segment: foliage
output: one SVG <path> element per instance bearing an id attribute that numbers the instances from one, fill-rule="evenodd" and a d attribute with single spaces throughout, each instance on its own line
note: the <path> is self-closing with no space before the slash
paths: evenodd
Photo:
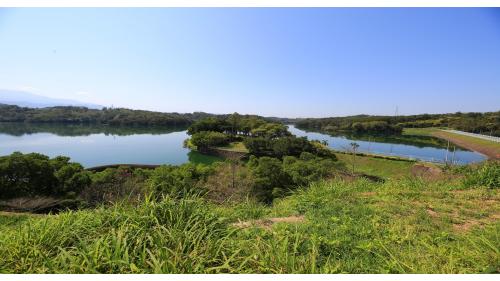
<path id="1" fill-rule="evenodd" d="M 208 166 L 200 164 L 198 165 L 189 163 L 178 166 L 164 165 L 153 170 L 147 182 L 151 190 L 156 197 L 160 197 L 166 195 L 174 197 L 183 197 L 195 193 L 197 194 L 206 192 L 199 183 L 204 181 L 213 171 L 213 166 Z"/>
<path id="2" fill-rule="evenodd" d="M 208 114 L 190 114 L 168 113 L 155 112 L 142 110 L 135 110 L 123 108 L 104 108 L 100 110 L 96 109 L 89 109 L 85 107 L 62 106 L 43 108 L 28 108 L 11 105 L 0 105 L 0 122 L 20 122 L 43 123 L 86 123 L 116 125 L 145 125 L 150 126 L 154 125 L 185 126 L 190 124 L 197 118 L 208 116 Z"/>
<path id="3" fill-rule="evenodd" d="M 258 158 L 251 155 L 248 166 L 253 178 L 253 193 L 259 199 L 265 202 L 270 202 L 275 198 L 282 197 L 301 186 L 306 186 L 312 182 L 327 178 L 333 174 L 339 166 L 334 160 L 317 157 L 309 152 L 302 152 L 299 158 L 288 156 L 284 157 L 282 161 L 278 159 L 265 156 Z"/>
<path id="4" fill-rule="evenodd" d="M 356 133 L 376 132 L 381 133 L 400 133 L 402 132 L 402 128 L 396 125 L 392 125 L 385 121 L 369 121 L 367 122 L 356 122 L 352 123 L 352 130 Z"/>
<path id="5" fill-rule="evenodd" d="M 281 161 L 278 159 L 265 156 L 266 157 L 257 158 L 252 156 L 248 164 L 250 170 L 254 179 L 253 188 L 253 192 L 257 198 L 266 202 L 271 202 L 273 198 L 281 196 L 285 191 L 291 187 L 292 182 L 290 176 L 284 172 Z"/>
<path id="6" fill-rule="evenodd" d="M 236 113 L 226 116 L 210 117 L 199 120 L 193 123 L 188 129 L 188 134 L 193 135 L 200 132 L 207 131 L 211 131 L 230 134 L 233 135 L 239 135 L 256 137 L 260 136 L 274 138 L 290 135 L 286 126 L 280 123 L 276 123 L 270 122 L 261 117 L 248 115 L 240 115 Z"/>
<path id="7" fill-rule="evenodd" d="M 377 116 L 363 115 L 344 117 L 318 118 L 310 118 L 298 120 L 296 124 L 298 128 L 304 129 L 325 131 L 331 133 L 342 131 L 361 133 L 386 133 L 401 132 L 402 127 L 403 128 L 447 127 L 459 130 L 476 133 L 480 133 L 489 135 L 500 136 L 500 111 L 495 112 L 477 113 L 474 112 L 468 113 L 460 113 L 462 112 L 443 114 L 426 114 L 402 116 Z"/>
<path id="8" fill-rule="evenodd" d="M 41 195 L 50 196 L 62 196 L 70 193 L 79 193 L 90 184 L 90 180 L 89 173 L 85 171 L 81 165 L 77 163 L 71 163 L 69 157 L 58 157 L 51 159 L 47 156 L 36 153 L 24 154 L 16 152 L 8 156 L 0 157 L 0 198 L 5 199 L 27 196 L 37 196 Z"/>
<path id="9" fill-rule="evenodd" d="M 300 156 L 304 152 L 312 153 L 319 156 L 331 158 L 332 160 L 336 160 L 334 153 L 324 145 L 320 143 L 309 141 L 305 137 L 285 136 L 287 137 L 273 138 L 256 137 L 254 138 L 245 138 L 244 143 L 250 154 L 257 156 L 266 156 L 280 158 L 280 159 L 286 156 Z"/>
<path id="10" fill-rule="evenodd" d="M 149 177 L 152 171 L 143 169 L 132 169 L 125 166 L 117 168 L 108 168 L 100 172 L 96 172 L 91 174 L 92 183 L 83 190 L 79 195 L 88 206 L 97 206 L 101 204 L 121 202 L 122 201 L 133 203 L 143 199 L 147 195 L 149 191 L 146 186 L 145 182 Z"/>
<path id="11" fill-rule="evenodd" d="M 469 187 L 474 187 L 483 186 L 488 187 L 494 189 L 500 189 L 500 161 L 490 160 L 492 161 L 487 161 L 477 167 L 469 169 L 470 170 L 465 173 L 465 177 L 463 181 L 464 186 Z"/>
<path id="12" fill-rule="evenodd" d="M 285 173 L 289 175 L 292 181 L 295 186 L 306 186 L 312 182 L 319 181 L 327 178 L 332 175 L 333 171 L 338 167 L 338 163 L 337 163 L 331 159 L 317 157 L 312 154 L 307 152 L 302 152 L 299 158 L 288 156 L 284 157 L 283 162 L 283 169 Z"/>
<path id="13" fill-rule="evenodd" d="M 188 134 L 193 135 L 197 133 L 209 131 L 217 132 L 222 133 L 228 129 L 229 125 L 224 119 L 213 117 L 208 117 L 203 119 L 202 119 L 195 122 L 188 128 Z"/>
<path id="14" fill-rule="evenodd" d="M 221 146 L 229 144 L 231 142 L 231 138 L 227 135 L 224 133 L 219 132 L 215 131 L 199 131 L 201 132 L 194 133 L 191 138 L 190 140 L 191 144 L 197 147 L 197 149 L 202 150 L 212 146 Z"/>
<path id="15" fill-rule="evenodd" d="M 257 156 L 267 156 L 281 158 L 286 155 L 293 156 L 297 156 L 304 151 L 308 152 L 312 152 L 314 149 L 311 143 L 304 137 L 287 136 L 289 137 L 275 138 L 267 138 L 261 137 L 251 138 L 247 138 L 243 141 L 245 145 L 249 151 L 250 154 Z"/>

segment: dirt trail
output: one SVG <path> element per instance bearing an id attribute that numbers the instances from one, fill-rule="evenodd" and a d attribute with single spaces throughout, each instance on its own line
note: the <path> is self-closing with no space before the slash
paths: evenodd
<path id="1" fill-rule="evenodd" d="M 241 221 L 231 224 L 234 226 L 240 228 L 259 227 L 267 229 L 271 229 L 274 224 L 277 223 L 300 223 L 306 220 L 304 216 L 290 216 L 288 217 L 280 217 L 264 219 L 245 221 Z"/>

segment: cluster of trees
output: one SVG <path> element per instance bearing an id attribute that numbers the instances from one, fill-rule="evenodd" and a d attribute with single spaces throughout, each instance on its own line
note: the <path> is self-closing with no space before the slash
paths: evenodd
<path id="1" fill-rule="evenodd" d="M 281 197 L 287 194 L 301 186 L 306 186 L 310 183 L 316 181 L 332 176 L 335 168 L 338 167 L 338 163 L 331 159 L 319 157 L 307 152 L 302 152 L 299 157 L 289 156 L 284 157 L 282 160 L 266 156 L 258 158 L 252 155 L 248 163 L 248 168 L 253 177 L 253 193 L 259 199 L 265 202 L 271 202 L 275 198 Z"/>
<path id="2" fill-rule="evenodd" d="M 204 113 L 181 114 L 179 113 L 166 113 L 120 108 L 89 109 L 85 107 L 62 106 L 43 108 L 29 108 L 12 105 L 0 105 L 0 122 L 21 122 L 44 123 L 79 123 L 100 124 L 115 125 L 158 126 L 162 125 L 175 126 L 189 126 L 194 120 L 212 115 Z"/>
<path id="3" fill-rule="evenodd" d="M 203 151 L 210 147 L 227 145 L 231 142 L 232 138 L 227 134 L 219 132 L 213 131 L 203 131 L 193 134 L 190 141 L 192 145 L 196 146 L 197 150 Z"/>
<path id="4" fill-rule="evenodd" d="M 298 156 L 305 152 L 312 153 L 316 155 L 330 158 L 335 160 L 336 158 L 333 152 L 323 145 L 319 143 L 310 141 L 305 137 L 287 136 L 286 137 L 276 138 L 266 138 L 262 137 L 250 138 L 245 138 L 244 143 L 251 155 L 259 156 L 266 156 L 279 158 L 281 159 L 286 156 Z"/>
<path id="5" fill-rule="evenodd" d="M 226 197 L 238 194 L 242 198 L 252 197 L 265 202 L 271 202 L 275 198 L 285 196 L 298 187 L 332 176 L 340 168 L 338 162 L 332 158 L 320 157 L 308 152 L 302 152 L 296 156 L 285 156 L 281 159 L 266 156 L 262 157 L 251 156 L 247 163 L 241 162 L 237 163 L 238 171 L 232 161 L 221 162 L 208 165 L 187 163 L 179 166 L 165 165 L 152 170 L 127 168 L 129 167 L 110 168 L 99 172 L 86 171 L 80 164 L 70 162 L 69 158 L 60 156 L 52 158 L 37 153 L 24 154 L 18 152 L 0 158 L 0 199 L 5 200 L 22 197 L 41 197 L 70 198 L 80 201 L 79 206 L 97 206 L 104 203 L 123 201 L 138 202 L 146 196 L 153 195 L 153 199 L 167 196 L 179 198 L 192 193 L 212 194 L 216 197 L 222 194 Z"/>
<path id="6" fill-rule="evenodd" d="M 495 112 L 477 113 L 474 112 L 468 113 L 461 113 L 461 112 L 445 114 L 426 114 L 402 116 L 379 116 L 361 115 L 345 117 L 317 118 L 302 119 L 297 121 L 296 126 L 301 129 L 318 130 L 332 133 L 339 132 L 374 133 L 400 132 L 402 128 L 416 127 L 420 128 L 427 127 L 447 127 L 464 131 L 489 135 L 500 136 L 500 111 Z"/>
<path id="7" fill-rule="evenodd" d="M 234 114 L 216 117 L 209 117 L 201 119 L 191 125 L 188 129 L 188 134 L 193 135 L 200 132 L 209 131 L 224 133 L 232 135 L 236 135 L 258 137 L 257 136 L 275 138 L 290 135 L 286 126 L 280 123 L 276 123 L 270 122 L 261 117 L 250 115 L 241 115 L 235 112 Z"/>
<path id="8" fill-rule="evenodd" d="M 352 131 L 355 133 L 378 132 L 387 133 L 401 133 L 402 131 L 402 127 L 398 125 L 392 125 L 385 121 L 369 121 L 367 122 L 354 122 L 352 125 Z"/>
<path id="9" fill-rule="evenodd" d="M 0 199 L 8 199 L 16 197 L 53 196 L 65 196 L 80 193 L 84 188 L 90 184 L 91 180 L 89 172 L 85 171 L 80 164 L 70 162 L 68 157 L 59 156 L 51 159 L 47 156 L 37 153 L 23 154 L 18 151 L 10 155 L 0 157 Z"/>
<path id="10" fill-rule="evenodd" d="M 209 147 L 220 146 L 226 145 L 234 141 L 243 141 L 243 143 L 251 155 L 275 157 L 281 159 L 285 156 L 298 156 L 303 152 L 308 152 L 317 155 L 335 159 L 335 155 L 325 146 L 315 142 L 308 141 L 306 137 L 296 137 L 289 132 L 287 127 L 283 124 L 270 122 L 263 118 L 252 116 L 243 116 L 236 113 L 225 117 L 210 117 L 199 120 L 191 125 L 188 129 L 188 134 L 192 135 L 190 142 L 194 146 L 201 151 Z"/>

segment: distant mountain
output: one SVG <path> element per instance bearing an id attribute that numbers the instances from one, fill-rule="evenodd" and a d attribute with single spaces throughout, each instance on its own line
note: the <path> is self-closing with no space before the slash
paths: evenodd
<path id="1" fill-rule="evenodd" d="M 3 104 L 15 105 L 23 107 L 37 108 L 41 108 L 57 106 L 78 106 L 85 107 L 93 109 L 102 109 L 103 106 L 95 104 L 81 102 L 79 101 L 67 99 L 59 99 L 42 96 L 31 93 L 25 91 L 9 90 L 0 89 L 0 103 Z"/>

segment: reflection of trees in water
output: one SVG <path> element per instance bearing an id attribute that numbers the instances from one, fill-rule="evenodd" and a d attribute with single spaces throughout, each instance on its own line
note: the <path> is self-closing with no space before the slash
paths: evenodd
<path id="1" fill-rule="evenodd" d="M 222 161 L 223 161 L 223 159 L 219 157 L 205 154 L 200 153 L 196 151 L 192 151 L 188 152 L 188 158 L 189 162 L 197 164 L 211 164 L 215 162 Z"/>
<path id="2" fill-rule="evenodd" d="M 447 141 L 442 139 L 430 136 L 420 136 L 397 134 L 364 134 L 334 133 L 319 131 L 310 131 L 314 132 L 328 135 L 334 137 L 344 137 L 351 140 L 370 142 L 410 145 L 421 148 L 428 147 L 447 149 Z M 457 151 L 468 151 L 467 149 L 461 148 L 457 146 Z"/>
<path id="3" fill-rule="evenodd" d="M 21 136 L 26 134 L 43 133 L 51 133 L 60 136 L 87 136 L 93 134 L 99 134 L 123 136 L 138 134 L 164 134 L 183 131 L 188 128 L 184 126 L 119 126 L 101 125 L 79 124 L 42 123 L 35 124 L 31 123 L 4 123 L 0 122 L 0 133 L 16 136 Z"/>

